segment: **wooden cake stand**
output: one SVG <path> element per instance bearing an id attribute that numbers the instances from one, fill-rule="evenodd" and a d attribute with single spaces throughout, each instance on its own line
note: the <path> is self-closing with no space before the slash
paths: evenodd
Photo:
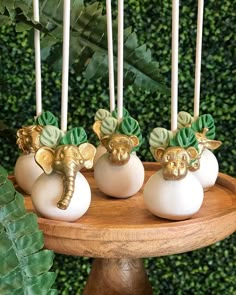
<path id="1" fill-rule="evenodd" d="M 44 232 L 45 247 L 59 253 L 79 256 L 94 257 L 93 266 L 84 291 L 84 295 L 147 295 L 152 294 L 152 289 L 147 278 L 142 262 L 140 258 L 161 256 L 190 251 L 210 245 L 225 238 L 236 230 L 236 179 L 220 173 L 215 186 L 205 193 L 204 201 L 200 211 L 190 219 L 183 221 L 170 221 L 153 216 L 146 208 L 143 201 L 142 190 L 133 197 L 126 199 L 109 198 L 99 191 L 94 180 L 92 171 L 84 173 L 91 187 L 92 193 L 92 201 L 91 206 L 85 215 L 77 221 L 72 223 L 51 220 L 39 217 L 38 222 L 40 229 Z M 157 163 L 144 163 L 145 169 L 145 182 L 158 168 Z M 28 211 L 34 211 L 30 196 L 25 196 L 25 203 Z"/>

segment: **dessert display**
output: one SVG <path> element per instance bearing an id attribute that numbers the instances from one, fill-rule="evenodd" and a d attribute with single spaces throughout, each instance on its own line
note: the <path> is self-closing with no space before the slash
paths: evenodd
<path id="1" fill-rule="evenodd" d="M 80 127 L 67 131 L 69 45 L 70 21 L 70 3 L 64 5 L 63 24 L 63 54 L 61 112 L 61 129 L 58 128 L 57 121 L 50 112 L 41 113 L 41 97 L 37 94 L 37 124 L 19 129 L 17 143 L 25 154 L 25 167 L 30 164 L 36 166 L 37 173 L 30 172 L 31 182 L 25 177 L 30 188 L 24 188 L 24 184 L 18 179 L 23 174 L 18 166 L 23 160 L 19 159 L 15 171 L 17 182 L 26 192 L 30 193 L 33 184 L 32 195 L 33 203 L 37 211 L 45 217 L 60 220 L 73 221 L 82 216 L 88 209 L 91 199 L 91 193 L 88 183 L 80 172 L 82 167 L 92 168 L 94 162 L 94 178 L 99 189 L 108 196 L 119 198 L 127 198 L 137 193 L 143 185 L 144 179 L 144 166 L 136 154 L 142 142 L 141 130 L 138 123 L 123 106 L 123 72 L 124 56 L 123 52 L 124 36 L 123 2 L 118 2 L 117 91 L 117 107 L 115 100 L 111 3 L 107 1 L 106 5 L 107 11 L 107 31 L 108 53 L 109 85 L 110 111 L 100 108 L 96 113 L 93 128 L 101 144 L 96 148 L 87 142 L 87 136 L 84 129 Z M 199 116 L 200 88 L 201 49 L 203 6 L 199 6 L 198 14 L 194 103 L 194 117 L 185 112 L 178 113 L 178 49 L 179 27 L 179 2 L 175 0 L 172 4 L 172 64 L 171 99 L 171 130 L 157 127 L 151 133 L 149 142 L 152 155 L 161 167 L 148 181 L 144 188 L 144 200 L 147 207 L 154 215 L 174 220 L 182 220 L 190 217 L 200 209 L 205 191 L 215 184 L 219 168 L 216 158 L 211 151 L 222 145 L 220 141 L 215 140 L 215 127 L 213 117 L 208 114 Z M 39 88 L 41 74 L 37 67 L 36 76 Z M 39 37 L 36 33 L 35 38 Z"/>
<path id="2" fill-rule="evenodd" d="M 94 176 L 99 189 L 104 193 L 109 196 L 121 198 L 126 198 L 135 194 L 142 187 L 144 179 L 144 169 L 142 163 L 135 153 L 139 148 L 142 142 L 141 130 L 137 121 L 129 115 L 128 111 L 124 109 L 124 116 L 121 122 L 116 117 L 116 112 L 111 113 L 105 110 L 101 109 L 97 111 L 95 118 L 95 122 L 93 126 L 93 129 L 100 140 L 101 144 L 105 149 L 105 153 L 98 158 L 94 168 Z"/>

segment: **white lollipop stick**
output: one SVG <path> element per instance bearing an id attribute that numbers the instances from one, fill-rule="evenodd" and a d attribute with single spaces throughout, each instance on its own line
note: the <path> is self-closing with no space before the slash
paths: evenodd
<path id="1" fill-rule="evenodd" d="M 69 51 L 70 29 L 70 0 L 64 0 L 63 13 L 63 52 L 62 73 L 62 85 L 61 106 L 61 130 L 65 132 L 66 132 L 67 128 L 67 124 L 68 102 L 68 89 L 69 67 Z"/>
<path id="2" fill-rule="evenodd" d="M 108 59 L 109 79 L 109 86 L 110 106 L 110 111 L 113 112 L 115 108 L 115 97 L 114 78 L 114 73 L 113 54 L 113 46 L 112 27 L 112 17 L 111 4 L 111 0 L 106 0 L 106 5 L 107 25 L 107 30 L 108 50 Z"/>
<path id="3" fill-rule="evenodd" d="M 122 121 L 123 113 L 123 44 L 124 40 L 123 36 L 124 24 L 124 0 L 119 0 L 118 3 L 118 64 L 117 83 L 117 100 L 118 116 L 118 120 Z"/>
<path id="4" fill-rule="evenodd" d="M 198 118 L 199 114 L 200 98 L 200 89 L 201 69 L 201 65 L 202 45 L 202 40 L 203 22 L 204 4 L 204 0 L 199 0 L 198 3 L 198 11 L 197 30 L 196 47 L 196 51 L 195 80 L 194 99 L 194 119 Z"/>
<path id="5" fill-rule="evenodd" d="M 179 29 L 179 1 L 177 0 L 172 0 L 172 65 L 171 86 L 171 131 L 175 131 L 177 128 L 177 123 L 178 103 L 178 51 Z"/>
<path id="6" fill-rule="evenodd" d="M 34 38 L 35 58 L 35 68 L 36 88 L 36 116 L 39 116 L 42 112 L 42 99 L 41 80 L 41 64 L 40 45 L 40 31 L 36 29 L 34 29 Z M 33 3 L 34 22 L 39 22 L 39 2 L 38 0 L 34 0 Z"/>

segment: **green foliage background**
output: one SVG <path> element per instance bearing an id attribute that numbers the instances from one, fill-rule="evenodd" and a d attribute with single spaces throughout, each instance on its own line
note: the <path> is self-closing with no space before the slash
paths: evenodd
<path id="1" fill-rule="evenodd" d="M 203 42 L 201 97 L 201 114 L 209 113 L 214 117 L 216 125 L 216 139 L 223 140 L 223 145 L 216 153 L 220 166 L 220 171 L 236 177 L 235 163 L 236 159 L 236 127 L 235 64 L 235 32 L 236 0 L 218 1 L 210 0 L 205 3 Z M 207 248 L 188 253 L 160 258 L 145 259 L 145 263 L 156 294 L 236 294 L 236 238 L 235 234 L 223 241 Z M 16 129 L 33 121 L 35 113 L 34 66 L 34 55 L 32 50 L 29 46 L 26 33 L 16 33 L 12 27 L 0 27 L 0 118 L 8 126 Z M 166 78 L 166 83 L 170 85 L 171 63 L 170 53 L 171 43 L 171 1 L 163 0 L 127 0 L 125 4 L 125 17 L 126 27 L 132 25 L 137 34 L 140 44 L 145 43 L 152 50 L 152 54 L 159 63 L 161 72 Z M 88 134 L 91 142 L 96 143 L 96 139 L 92 132 L 93 117 L 98 108 L 109 108 L 108 93 L 108 83 L 100 79 L 89 81 L 84 80 L 84 75 L 76 76 L 73 67 L 70 72 L 69 113 L 69 128 L 79 126 L 84 127 Z M 197 1 L 189 0 L 183 0 L 180 7 L 179 97 L 179 110 L 193 112 L 194 70 L 196 29 Z M 158 127 L 170 128 L 170 97 L 163 95 L 141 91 L 134 91 L 132 87 L 127 87 L 124 93 L 125 106 L 133 117 L 139 121 L 145 140 L 139 152 L 142 160 L 153 161 L 148 145 L 148 136 L 153 128 Z M 90 259 L 84 258 L 67 257 L 63 255 L 57 255 L 54 268 L 58 273 L 57 284 L 60 294 L 80 294 L 90 269 Z M 61 74 L 51 70 L 49 65 L 43 64 L 43 104 L 44 110 L 49 110 L 59 117 L 60 111 Z M 12 171 L 18 152 L 11 134 L 7 131 L 4 138 L 0 137 L 0 164 Z"/>

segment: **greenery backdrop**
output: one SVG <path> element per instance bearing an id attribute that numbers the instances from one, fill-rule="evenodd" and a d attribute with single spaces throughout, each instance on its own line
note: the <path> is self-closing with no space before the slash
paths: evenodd
<path id="1" fill-rule="evenodd" d="M 203 42 L 201 97 L 201 113 L 211 113 L 215 120 L 217 128 L 217 139 L 222 140 L 223 144 L 216 153 L 220 166 L 220 171 L 236 177 L 235 163 L 236 159 L 236 122 L 235 115 L 236 111 L 235 80 L 234 53 L 236 1 L 218 1 L 210 0 L 205 3 Z M 235 258 L 236 250 L 236 238 L 235 234 L 225 240 L 207 248 L 184 254 L 160 258 L 145 259 L 145 263 L 156 294 L 236 294 L 236 262 Z M 1 26 L 0 31 L 0 119 L 5 125 L 16 129 L 31 122 L 35 114 L 34 54 L 29 44 L 29 32 L 16 33 L 13 26 Z M 165 79 L 166 86 L 170 86 L 171 60 L 170 56 L 171 40 L 171 1 L 163 0 L 130 0 L 125 2 L 125 17 L 126 27 L 131 25 L 137 34 L 139 44 L 147 43 L 147 47 L 151 49 L 154 59 L 158 61 L 160 70 Z M 106 80 L 99 79 L 87 81 L 84 73 L 76 74 L 76 68 L 72 67 L 70 73 L 69 108 L 69 127 L 82 126 L 87 130 L 91 142 L 97 143 L 91 128 L 95 112 L 99 108 L 109 108 L 108 95 L 108 85 Z M 140 150 L 140 156 L 142 160 L 149 161 L 153 160 L 148 148 L 148 135 L 153 128 L 159 126 L 170 128 L 170 97 L 157 91 L 153 92 L 140 90 L 130 86 L 125 88 L 124 95 L 125 106 L 139 122 L 146 140 Z M 189 0 L 183 0 L 180 7 L 179 97 L 179 110 L 184 110 L 192 113 L 193 109 L 194 72 L 197 1 Z M 70 257 L 62 255 L 57 255 L 53 268 L 58 272 L 57 285 L 60 294 L 80 294 L 90 269 L 90 259 Z M 61 75 L 53 70 L 49 64 L 43 63 L 43 108 L 60 116 L 60 107 Z M 14 140 L 9 130 L 4 130 L 1 123 L 0 134 L 0 164 L 12 172 L 18 153 Z M 89 4 L 94 1 L 84 1 Z"/>

